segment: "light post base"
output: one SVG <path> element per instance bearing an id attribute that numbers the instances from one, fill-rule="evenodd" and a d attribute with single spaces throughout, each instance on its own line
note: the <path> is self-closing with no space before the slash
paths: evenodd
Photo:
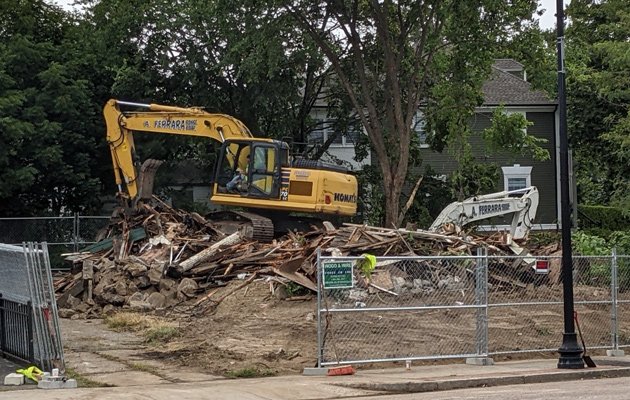
<path id="1" fill-rule="evenodd" d="M 557 366 L 560 369 L 581 369 L 585 367 L 584 361 L 582 357 L 583 349 L 578 345 L 576 333 L 563 333 L 563 341 L 562 345 L 558 351 L 560 355 Z"/>

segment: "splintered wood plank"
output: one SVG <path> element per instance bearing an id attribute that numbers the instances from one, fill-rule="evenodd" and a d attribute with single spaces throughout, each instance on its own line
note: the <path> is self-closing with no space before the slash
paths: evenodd
<path id="1" fill-rule="evenodd" d="M 224 246 L 232 245 L 241 241 L 241 237 L 239 232 L 235 232 L 235 233 L 215 243 L 208 248 L 184 261 L 179 264 L 179 268 L 184 272 L 190 269 L 196 265 L 211 257 Z"/>

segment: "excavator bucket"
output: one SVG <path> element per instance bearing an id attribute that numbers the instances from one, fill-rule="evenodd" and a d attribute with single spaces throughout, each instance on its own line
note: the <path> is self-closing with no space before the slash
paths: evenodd
<path id="1" fill-rule="evenodd" d="M 153 191 L 155 176 L 157 170 L 164 161 L 152 159 L 147 159 L 142 165 L 140 169 L 140 173 L 138 179 L 138 199 L 143 200 L 147 200 L 151 199 L 153 195 Z"/>

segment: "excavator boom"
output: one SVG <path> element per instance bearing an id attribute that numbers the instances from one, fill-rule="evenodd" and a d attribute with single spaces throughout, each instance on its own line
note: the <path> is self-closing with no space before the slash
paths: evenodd
<path id="1" fill-rule="evenodd" d="M 275 214 L 298 212 L 313 214 L 331 214 L 351 216 L 356 214 L 358 194 L 357 179 L 343 167 L 307 160 L 297 160 L 290 162 L 289 148 L 286 143 L 273 139 L 255 138 L 247 127 L 239 120 L 228 115 L 209 113 L 200 108 L 186 108 L 153 104 L 125 102 L 112 99 L 104 106 L 104 115 L 107 127 L 107 140 L 110 147 L 115 178 L 119 191 L 133 201 L 150 198 L 152 194 L 153 178 L 161 162 L 149 159 L 141 166 L 135 150 L 133 133 L 138 132 L 205 137 L 220 143 L 221 147 L 213 175 L 207 180 L 212 182 L 211 199 L 216 204 L 260 210 L 266 210 Z M 251 213 L 240 217 L 250 218 Z M 121 107 L 134 109 L 122 111 Z"/>
<path id="2" fill-rule="evenodd" d="M 159 133 L 205 137 L 215 140 L 221 143 L 228 139 L 241 138 L 254 138 L 248 128 L 240 121 L 230 116 L 222 114 L 210 114 L 199 108 L 187 108 L 150 104 L 127 102 L 112 99 L 108 101 L 104 108 L 104 113 L 107 129 L 107 140 L 109 144 L 114 168 L 115 179 L 120 192 L 124 191 L 121 185 L 125 184 L 127 193 L 131 199 L 138 197 L 139 191 L 139 181 L 133 136 L 134 131 L 140 132 Z M 154 163 L 144 168 L 143 181 L 152 181 L 151 173 L 155 174 L 157 168 Z M 120 106 L 140 108 L 149 111 L 121 111 Z M 146 197 L 146 193 L 141 197 Z"/>
<path id="3" fill-rule="evenodd" d="M 539 194 L 537 188 L 533 186 L 517 190 L 500 192 L 472 197 L 460 202 L 454 202 L 444 208 L 428 230 L 433 231 L 438 231 L 449 224 L 461 227 L 474 222 L 504 215 L 513 215 L 510 227 L 510 233 L 513 239 L 523 239 L 529 231 L 535 218 L 539 200 Z"/>

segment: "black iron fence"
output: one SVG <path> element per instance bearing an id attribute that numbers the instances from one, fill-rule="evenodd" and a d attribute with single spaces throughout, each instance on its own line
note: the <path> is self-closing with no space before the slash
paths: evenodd
<path id="1" fill-rule="evenodd" d="M 0 355 L 5 358 L 11 358 L 20 361 L 31 363 L 35 362 L 33 335 L 33 329 L 32 306 L 31 302 L 24 304 L 3 298 L 0 292 Z"/>

